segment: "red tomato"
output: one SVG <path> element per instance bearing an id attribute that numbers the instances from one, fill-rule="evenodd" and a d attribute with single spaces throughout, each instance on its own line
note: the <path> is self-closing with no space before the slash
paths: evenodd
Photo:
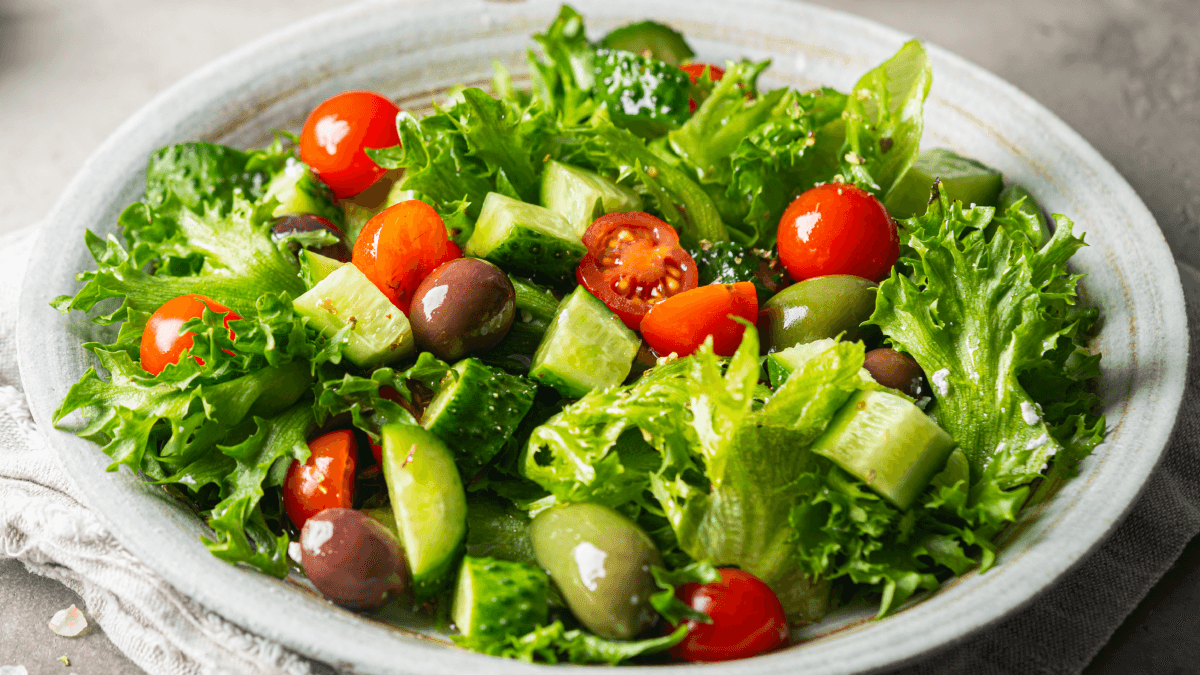
<path id="1" fill-rule="evenodd" d="M 690 63 L 679 67 L 687 73 L 692 83 L 694 84 L 698 83 L 706 69 L 708 69 L 711 81 L 715 83 L 721 80 L 726 72 L 723 69 L 714 65 L 699 63 Z M 693 99 L 689 98 L 689 111 L 694 113 L 697 108 L 697 102 Z"/>
<path id="2" fill-rule="evenodd" d="M 787 207 L 780 221 L 778 231 L 778 246 L 780 260 L 795 281 L 826 275 L 853 275 L 876 281 L 886 278 L 899 255 L 899 238 L 896 225 L 878 198 L 857 187 L 841 183 L 827 183 L 804 192 Z"/>
<path id="3" fill-rule="evenodd" d="M 750 657 L 786 644 L 789 638 L 789 629 L 781 603 L 769 586 L 750 573 L 735 569 L 720 569 L 721 581 L 708 584 L 685 584 L 676 591 L 677 596 L 693 609 L 705 613 L 712 619 L 712 623 L 688 622 L 690 631 L 684 640 L 671 649 L 672 656 L 694 662 L 715 662 Z"/>
<path id="4" fill-rule="evenodd" d="M 392 147 L 400 143 L 395 121 L 399 108 L 382 95 L 369 91 L 347 91 L 332 97 L 318 105 L 307 118 L 300 136 L 300 157 L 329 186 L 338 199 L 354 196 L 374 184 L 386 171 L 367 156 L 364 149 Z"/>
<path id="5" fill-rule="evenodd" d="M 227 313 L 224 322 L 225 326 L 241 317 L 223 305 L 205 296 L 192 294 L 177 297 L 165 303 L 154 312 L 148 320 L 142 336 L 140 348 L 140 361 L 143 368 L 154 375 L 160 374 L 168 364 L 177 364 L 182 352 L 193 347 L 194 333 L 188 332 L 180 335 L 180 327 L 191 319 L 202 317 L 205 306 L 213 312 Z M 195 357 L 200 366 L 205 364 L 202 359 Z M 232 329 L 229 338 L 235 338 Z"/>
<path id="6" fill-rule="evenodd" d="M 713 338 L 714 353 L 723 356 L 732 356 L 740 345 L 745 325 L 732 319 L 731 315 L 753 322 L 758 319 L 758 300 L 754 285 L 748 281 L 729 285 L 717 284 L 698 287 L 663 301 L 652 308 L 641 322 L 641 335 L 659 355 L 665 355 L 674 352 L 683 357 L 695 352 L 710 334 Z"/>
<path id="7" fill-rule="evenodd" d="M 310 456 L 305 464 L 294 460 L 286 476 L 283 488 L 283 499 L 286 513 L 296 527 L 302 529 L 309 518 L 328 508 L 352 508 L 357 450 L 357 446 L 353 432 L 346 429 L 325 434 L 309 442 Z"/>
<path id="8" fill-rule="evenodd" d="M 608 213 L 595 220 L 581 238 L 588 251 L 577 269 L 577 281 L 615 312 L 630 329 L 637 330 L 643 318 L 652 307 L 670 297 L 696 287 L 698 283 L 698 274 L 695 262 L 688 252 L 679 246 L 678 235 L 670 225 L 645 212 Z"/>
<path id="9" fill-rule="evenodd" d="M 407 314 L 415 291 L 423 279 L 441 264 L 461 255 L 460 250 L 449 238 L 443 221 L 433 208 L 419 200 L 409 200 L 389 207 L 369 220 L 360 233 L 353 250 L 352 261 L 400 310 Z"/>

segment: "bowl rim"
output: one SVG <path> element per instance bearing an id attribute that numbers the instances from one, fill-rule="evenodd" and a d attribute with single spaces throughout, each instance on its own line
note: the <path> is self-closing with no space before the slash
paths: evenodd
<path id="1" fill-rule="evenodd" d="M 153 98 L 117 128 L 86 161 L 54 205 L 41 229 L 21 293 L 21 316 L 28 317 L 46 309 L 47 298 L 36 291 L 42 264 L 48 262 L 66 234 L 79 235 L 71 213 L 88 202 L 88 193 L 106 182 L 103 178 L 115 158 L 127 153 L 123 148 L 146 128 L 159 128 L 196 100 L 213 100 L 230 93 L 267 67 L 275 50 L 305 38 L 305 34 L 332 23 L 366 23 L 377 9 L 402 5 L 394 11 L 420 11 L 436 3 L 366 1 L 322 13 L 267 34 L 195 70 Z M 1128 502 L 1109 508 L 1080 539 L 1060 551 L 1031 576 L 1028 589 L 1004 595 L 989 614 L 966 624 L 933 626 L 900 647 L 882 648 L 838 668 L 868 669 L 893 666 L 955 643 L 1024 607 L 1099 547 L 1131 509 L 1166 450 L 1183 395 L 1187 369 L 1162 374 L 1160 393 L 1163 425 L 1143 439 L 1149 449 L 1130 475 L 1139 485 Z M 954 66 L 1007 95 L 1010 100 L 1041 120 L 1051 132 L 1084 158 L 1104 183 L 1113 188 L 1136 221 L 1154 224 L 1152 241 L 1142 243 L 1166 277 L 1159 286 L 1166 320 L 1161 329 L 1180 338 L 1171 362 L 1187 364 L 1188 341 L 1183 293 L 1174 259 L 1152 215 L 1126 181 L 1086 140 L 1038 102 L 990 72 L 929 42 L 924 43 L 931 57 Z M 320 647 L 320 636 L 303 625 L 302 618 L 279 615 L 278 607 L 246 602 L 236 603 L 204 582 L 189 578 L 156 551 L 154 534 L 140 531 L 136 524 L 107 516 L 110 505 L 96 510 L 120 542 L 181 592 L 233 622 L 315 658 L 333 662 L 354 662 L 352 651 L 364 643 L 360 640 L 349 649 Z M 92 505 L 137 499 L 116 475 L 93 475 L 83 468 L 88 464 L 102 470 L 107 461 L 93 444 L 51 427 L 51 416 L 64 392 L 34 376 L 39 351 L 48 347 L 38 339 L 38 322 L 21 320 L 18 325 L 18 348 L 23 384 L 40 430 L 59 454 L 91 452 L 91 460 L 66 462 L 77 485 Z M 371 659 L 365 667 L 383 672 L 451 672 L 475 665 L 491 672 L 530 672 L 529 666 L 408 639 L 411 663 L 380 667 Z M 897 43 L 912 37 L 859 16 L 803 3 L 753 0 L 754 12 L 795 11 L 848 25 Z M 725 664 L 722 673 L 789 672 L 795 665 L 797 651 L 790 650 Z M 395 634 L 336 610 L 331 624 L 366 639 Z M 820 649 L 815 665 L 836 663 Z M 226 565 L 231 580 L 243 570 Z M 690 672 L 705 666 L 672 666 Z M 455 0 L 455 4 L 476 6 L 471 0 Z"/>

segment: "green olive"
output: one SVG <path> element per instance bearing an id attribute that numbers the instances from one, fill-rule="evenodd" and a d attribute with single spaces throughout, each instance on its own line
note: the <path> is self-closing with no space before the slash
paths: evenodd
<path id="1" fill-rule="evenodd" d="M 877 284 L 864 278 L 848 275 L 831 275 L 808 279 L 784 289 L 765 303 L 763 309 L 771 352 L 825 338 L 836 338 L 844 332 L 843 339 L 851 341 L 860 339 L 860 325 L 874 312 Z"/>
<path id="2" fill-rule="evenodd" d="M 652 540 L 639 526 L 615 510 L 598 504 L 580 503 L 554 507 L 539 514 L 532 522 L 530 534 L 535 556 L 539 564 L 546 569 L 575 617 L 590 630 L 605 638 L 630 639 L 651 625 L 656 614 L 647 600 L 658 589 L 649 570 L 652 565 L 661 565 L 661 557 Z"/>

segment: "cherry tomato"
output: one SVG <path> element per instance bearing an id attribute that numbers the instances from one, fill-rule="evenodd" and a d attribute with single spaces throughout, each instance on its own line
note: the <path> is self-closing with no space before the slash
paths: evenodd
<path id="1" fill-rule="evenodd" d="M 697 84 L 702 77 L 705 70 L 708 69 L 711 81 L 715 83 L 721 80 L 726 72 L 718 66 L 702 63 L 690 63 L 679 67 L 687 73 L 692 83 Z M 689 97 L 689 109 L 693 114 L 697 108 L 697 102 L 693 99 Z"/>
<path id="2" fill-rule="evenodd" d="M 855 186 L 839 183 L 827 183 L 804 192 L 789 205 L 781 218 L 778 230 L 778 247 L 781 261 L 793 279 L 797 281 L 819 276 L 844 274 L 879 281 L 886 277 L 899 256 L 899 238 L 896 225 L 881 202 L 874 196 Z"/>
<path id="3" fill-rule="evenodd" d="M 740 345 L 745 325 L 732 319 L 730 315 L 742 318 L 753 323 L 758 317 L 758 298 L 752 282 L 741 282 L 729 285 L 717 284 L 698 287 L 662 301 L 649 310 L 641 324 L 642 336 L 658 354 L 665 355 L 674 352 L 684 357 L 697 350 L 708 336 L 712 335 L 714 352 L 721 356 L 732 356 Z"/>
<path id="4" fill-rule="evenodd" d="M 364 148 L 383 148 L 398 145 L 400 141 L 395 121 L 399 108 L 382 95 L 369 91 L 348 91 L 336 95 L 319 104 L 307 118 L 300 136 L 300 156 L 339 199 L 354 196 L 374 184 L 386 171 L 366 155 Z"/>
<path id="5" fill-rule="evenodd" d="M 690 631 L 684 640 L 671 649 L 672 655 L 683 660 L 695 662 L 711 662 L 747 658 L 786 644 L 789 638 L 789 629 L 781 603 L 769 586 L 750 573 L 735 569 L 719 569 L 721 581 L 708 584 L 685 584 L 676 591 L 677 596 L 693 609 L 705 613 L 712 619 L 712 623 L 688 622 Z"/>
<path id="6" fill-rule="evenodd" d="M 423 279 L 441 264 L 461 255 L 460 250 L 449 238 L 443 221 L 433 208 L 419 200 L 409 200 L 389 207 L 369 220 L 360 233 L 353 250 L 352 261 L 400 310 L 407 314 L 415 291 Z"/>
<path id="7" fill-rule="evenodd" d="M 193 347 L 194 333 L 188 332 L 180 335 L 180 327 L 189 320 L 201 317 L 206 306 L 213 312 L 227 313 L 224 322 L 225 326 L 241 317 L 223 305 L 205 296 L 195 294 L 179 296 L 165 303 L 154 312 L 148 320 L 142 336 L 140 348 L 140 361 L 143 368 L 154 375 L 160 374 L 168 364 L 177 364 L 182 352 Z M 194 357 L 202 367 L 205 363 L 198 357 Z M 234 339 L 234 332 L 230 329 L 230 338 Z"/>
<path id="8" fill-rule="evenodd" d="M 679 246 L 678 235 L 670 225 L 645 212 L 608 213 L 596 219 L 581 238 L 588 251 L 577 269 L 577 281 L 615 312 L 630 329 L 637 330 L 649 309 L 669 297 L 697 287 L 698 281 L 697 267 L 691 255 Z"/>
<path id="9" fill-rule="evenodd" d="M 286 476 L 283 488 L 283 496 L 285 511 L 295 526 L 302 529 L 309 518 L 328 508 L 351 508 L 353 500 L 357 447 L 353 432 L 345 429 L 325 434 L 309 442 L 310 456 L 306 462 L 293 461 Z"/>

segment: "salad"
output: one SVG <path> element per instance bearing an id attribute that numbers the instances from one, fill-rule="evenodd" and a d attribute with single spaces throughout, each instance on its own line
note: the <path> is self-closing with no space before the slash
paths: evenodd
<path id="1" fill-rule="evenodd" d="M 280 577 L 299 571 L 330 601 L 370 615 L 395 602 L 435 616 L 463 648 L 530 661 L 588 663 L 715 661 L 747 657 L 790 644 L 793 630 L 843 605 L 872 602 L 880 618 L 953 576 L 995 564 L 995 539 L 1037 489 L 1071 477 L 1106 432 L 1091 385 L 1101 358 L 1086 347 L 1099 312 L 1082 304 L 1068 261 L 1083 243 L 1064 216 L 1048 220 L 1032 195 L 977 160 L 919 147 L 932 70 L 922 45 L 913 40 L 845 92 L 760 87 L 768 62 L 700 63 L 682 35 L 655 21 L 624 25 L 593 44 L 578 13 L 565 5 L 529 53 L 530 88 L 520 88 L 499 63 L 491 89 L 455 88 L 433 112 L 419 119 L 373 91 L 344 91 L 313 109 L 299 136 L 279 130 L 270 146 L 249 151 L 194 141 L 165 147 L 149 158 L 145 196 L 119 216 L 120 237 L 84 234 L 98 268 L 80 273 L 81 290 L 54 303 L 117 327 L 113 342 L 85 344 L 98 360 L 62 400 L 55 423 L 78 410 L 86 422 L 79 431 L 114 460 L 190 504 L 212 529 L 206 544 L 214 556 Z"/>

